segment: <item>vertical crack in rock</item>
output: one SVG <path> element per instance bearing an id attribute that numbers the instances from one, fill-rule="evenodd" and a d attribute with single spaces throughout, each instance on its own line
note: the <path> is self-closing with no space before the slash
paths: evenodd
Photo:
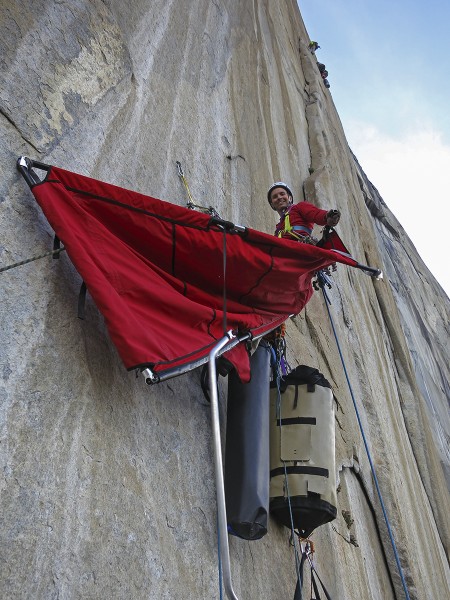
<path id="1" fill-rule="evenodd" d="M 323 105 L 323 96 L 322 83 L 316 63 L 316 58 L 312 57 L 305 44 L 299 39 L 299 53 L 303 71 L 307 85 L 305 90 L 308 97 L 305 108 L 305 114 L 308 127 L 308 138 L 311 158 L 310 165 L 310 176 L 303 182 L 304 197 L 306 201 L 323 206 L 327 205 L 327 194 L 330 183 L 328 169 L 329 144 L 324 124 Z"/>

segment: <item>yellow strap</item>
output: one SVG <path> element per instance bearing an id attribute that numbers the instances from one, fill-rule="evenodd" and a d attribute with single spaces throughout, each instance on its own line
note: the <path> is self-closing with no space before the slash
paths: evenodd
<path id="1" fill-rule="evenodd" d="M 289 232 L 292 228 L 292 226 L 290 224 L 289 214 L 287 214 L 284 219 L 284 229 L 279 231 L 278 233 L 278 237 L 282 237 L 283 234 Z"/>
<path id="2" fill-rule="evenodd" d="M 180 175 L 180 177 L 184 185 L 187 192 L 189 198 L 192 204 L 195 204 L 194 200 L 191 193 L 186 179 L 184 175 Z"/>
<path id="3" fill-rule="evenodd" d="M 185 187 L 186 190 L 191 204 L 196 207 L 197 206 L 195 203 L 189 188 L 186 178 L 185 178 L 181 163 L 178 161 L 176 161 L 177 168 L 178 170 L 178 174 Z"/>

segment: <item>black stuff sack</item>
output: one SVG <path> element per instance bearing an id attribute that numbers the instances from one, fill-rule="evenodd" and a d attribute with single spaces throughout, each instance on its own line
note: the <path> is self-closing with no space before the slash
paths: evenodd
<path id="1" fill-rule="evenodd" d="M 228 395 L 225 462 L 225 490 L 227 518 L 229 533 L 247 540 L 258 540 L 267 533 L 267 526 L 269 506 L 269 406 L 270 380 L 270 347 L 263 339 L 250 359 L 251 379 L 249 383 L 243 385 L 234 370 L 228 377 Z"/>

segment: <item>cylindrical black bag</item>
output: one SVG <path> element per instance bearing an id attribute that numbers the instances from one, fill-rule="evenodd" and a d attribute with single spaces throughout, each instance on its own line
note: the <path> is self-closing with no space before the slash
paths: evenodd
<path id="1" fill-rule="evenodd" d="M 270 349 L 268 345 L 263 339 L 251 359 L 251 381 L 243 385 L 234 370 L 228 377 L 228 397 L 225 466 L 225 488 L 227 517 L 229 532 L 247 540 L 256 540 L 267 534 L 267 524 L 269 505 L 269 469 L 270 459 L 269 434 Z"/>

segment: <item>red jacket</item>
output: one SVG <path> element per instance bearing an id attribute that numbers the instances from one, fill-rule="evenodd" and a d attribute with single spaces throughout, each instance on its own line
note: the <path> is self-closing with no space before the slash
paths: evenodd
<path id="1" fill-rule="evenodd" d="M 298 239 L 299 236 L 311 235 L 314 224 L 322 225 L 326 225 L 328 211 L 320 209 L 313 205 L 307 202 L 301 202 L 291 206 L 286 213 L 280 220 L 276 227 L 275 236 L 291 239 Z M 290 227 L 286 222 L 286 216 L 290 216 L 288 220 Z M 294 235 L 289 232 L 292 227 Z M 297 226 L 301 228 L 296 230 Z"/>

